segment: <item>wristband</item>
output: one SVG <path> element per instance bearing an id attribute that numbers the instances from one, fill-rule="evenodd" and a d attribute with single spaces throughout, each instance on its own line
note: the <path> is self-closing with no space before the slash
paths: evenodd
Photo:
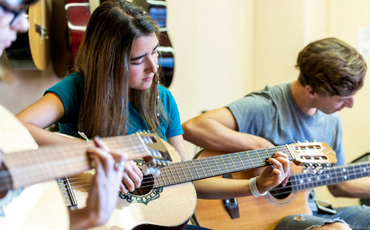
<path id="1" fill-rule="evenodd" d="M 259 178 L 258 176 L 256 177 L 254 177 L 249 180 L 249 187 L 251 192 L 254 197 L 264 196 L 267 194 L 267 190 L 266 192 L 261 194 L 258 190 L 257 187 L 256 183 L 258 178 Z"/>

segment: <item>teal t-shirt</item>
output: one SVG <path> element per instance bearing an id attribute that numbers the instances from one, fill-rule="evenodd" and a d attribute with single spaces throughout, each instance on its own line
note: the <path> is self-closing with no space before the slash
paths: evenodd
<path id="1" fill-rule="evenodd" d="M 55 85 L 48 89 L 45 93 L 52 92 L 59 96 L 64 106 L 65 111 L 65 115 L 59 122 L 59 127 L 61 133 L 77 137 L 80 137 L 78 133 L 78 119 L 79 111 L 84 92 L 84 79 L 82 75 L 76 72 L 65 78 Z M 165 111 L 169 119 L 170 125 L 165 120 L 160 118 L 160 127 L 165 136 L 161 138 L 167 141 L 167 138 L 183 134 L 178 108 L 175 99 L 169 90 L 160 85 L 159 86 L 159 95 Z M 129 120 L 130 124 L 128 127 L 128 134 L 132 134 L 139 131 L 144 131 L 153 132 L 149 130 L 144 121 L 134 107 L 129 102 Z"/>

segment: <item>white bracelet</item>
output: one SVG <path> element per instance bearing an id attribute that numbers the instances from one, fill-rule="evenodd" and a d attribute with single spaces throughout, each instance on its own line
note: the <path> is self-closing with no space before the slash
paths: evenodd
<path id="1" fill-rule="evenodd" d="M 267 190 L 266 192 L 261 194 L 258 190 L 257 187 L 256 183 L 258 178 L 259 178 L 258 175 L 257 177 L 251 178 L 249 181 L 249 187 L 251 192 L 254 197 L 264 196 L 267 194 Z"/>

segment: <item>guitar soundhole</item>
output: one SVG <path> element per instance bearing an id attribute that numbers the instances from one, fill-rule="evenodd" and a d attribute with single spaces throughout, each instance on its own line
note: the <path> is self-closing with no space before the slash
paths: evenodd
<path id="1" fill-rule="evenodd" d="M 140 188 L 138 188 L 133 192 L 130 194 L 141 196 L 141 195 L 145 195 L 149 193 L 152 189 L 153 187 L 153 183 L 154 181 L 152 175 L 146 175 L 148 176 L 144 176 L 142 183 Z"/>
<path id="2" fill-rule="evenodd" d="M 148 176 L 144 176 L 141 187 L 130 193 L 124 194 L 120 192 L 119 196 L 123 199 L 130 203 L 140 203 L 147 204 L 153 200 L 158 199 L 163 191 L 163 188 L 153 188 L 154 181 L 152 176 L 150 175 Z"/>
<path id="3" fill-rule="evenodd" d="M 270 193 L 274 198 L 279 199 L 284 199 L 288 197 L 291 194 L 292 190 L 292 185 L 290 181 L 288 181 L 287 185 L 284 187 L 279 186 L 271 190 Z"/>

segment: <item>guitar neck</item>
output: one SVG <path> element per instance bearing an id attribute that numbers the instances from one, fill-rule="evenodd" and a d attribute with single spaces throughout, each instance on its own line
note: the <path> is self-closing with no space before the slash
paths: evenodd
<path id="1" fill-rule="evenodd" d="M 287 145 L 283 146 L 279 146 L 271 148 L 247 151 L 228 154 L 224 154 L 222 155 L 179 162 L 173 163 L 166 167 L 161 169 L 161 172 L 159 176 L 155 177 L 154 186 L 156 188 L 192 181 L 241 171 L 260 167 L 268 165 L 266 161 L 267 158 L 271 158 L 277 151 L 287 154 L 291 161 L 295 159 L 291 153 L 291 148 Z"/>
<path id="2" fill-rule="evenodd" d="M 53 179 L 72 175 L 91 169 L 90 161 L 86 153 L 86 149 L 90 147 L 94 147 L 94 144 L 90 142 L 75 142 L 77 143 L 50 146 L 40 147 L 39 149 L 26 151 L 16 152 L 2 155 L 2 159 L 7 170 L 1 170 L 0 178 L 1 184 L 0 191 L 19 188 L 46 181 Z M 148 150 L 142 140 L 138 135 L 130 135 L 128 136 L 111 137 L 103 139 L 112 152 L 113 151 L 119 153 L 127 153 L 130 159 L 146 156 L 148 155 Z"/>
<path id="3" fill-rule="evenodd" d="M 317 187 L 321 186 L 334 184 L 363 177 L 370 176 L 370 161 L 365 163 L 360 163 L 343 166 L 341 166 L 325 169 L 321 174 L 301 173 L 292 175 L 290 180 L 294 191 L 299 191 Z"/>

